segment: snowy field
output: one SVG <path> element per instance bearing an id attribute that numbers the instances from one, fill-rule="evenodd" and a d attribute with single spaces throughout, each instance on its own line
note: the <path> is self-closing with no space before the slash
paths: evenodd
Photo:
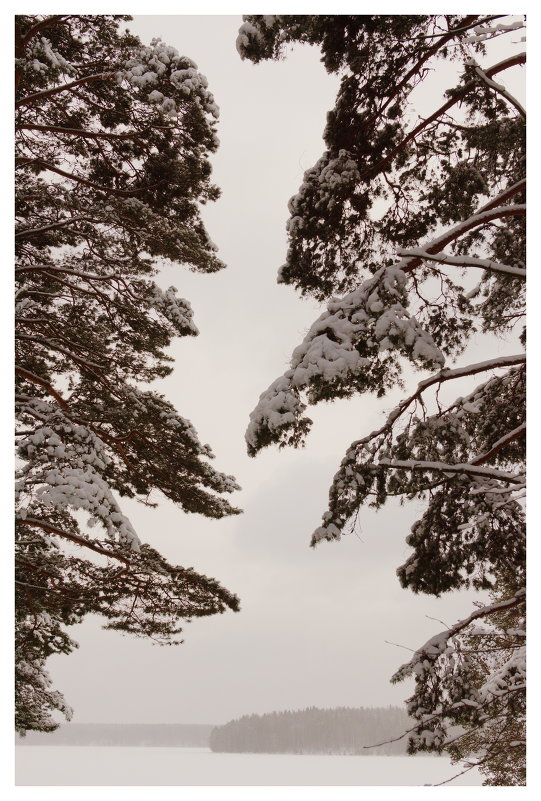
<path id="1" fill-rule="evenodd" d="M 458 770 L 448 759 L 432 757 L 389 757 L 238 754 L 216 754 L 205 748 L 156 748 L 21 746 L 16 749 L 16 785 L 45 785 L 90 786 L 94 785 L 145 786 L 177 785 L 198 786 L 387 786 L 411 786 L 437 783 L 454 775 Z M 472 770 L 451 784 L 480 785 L 483 779 Z"/>

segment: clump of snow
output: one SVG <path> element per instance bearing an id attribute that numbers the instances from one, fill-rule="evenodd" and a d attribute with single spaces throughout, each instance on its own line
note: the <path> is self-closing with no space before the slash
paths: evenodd
<path id="1" fill-rule="evenodd" d="M 244 21 L 240 27 L 236 42 L 236 49 L 243 60 L 247 57 L 246 50 L 255 42 L 260 44 L 264 44 L 264 40 L 258 28 L 248 21 Z"/>
<path id="2" fill-rule="evenodd" d="M 274 435 L 293 424 L 305 407 L 299 398 L 299 392 L 306 390 L 309 403 L 350 392 L 357 382 L 359 389 L 375 390 L 376 386 L 371 376 L 371 367 L 380 360 L 382 351 L 397 351 L 410 357 L 413 361 L 427 366 L 442 365 L 445 359 L 431 337 L 407 310 L 406 276 L 398 267 L 382 267 L 374 276 L 344 298 L 330 300 L 326 310 L 311 327 L 303 342 L 293 351 L 290 369 L 261 395 L 258 405 L 251 415 L 246 437 L 249 449 L 255 451 L 262 433 Z"/>
<path id="3" fill-rule="evenodd" d="M 185 299 L 177 297 L 177 289 L 173 285 L 164 291 L 155 285 L 153 288 L 153 305 L 158 310 L 173 324 L 179 334 L 196 336 L 199 332 L 193 320 L 193 311 L 189 302 Z"/>
<path id="4" fill-rule="evenodd" d="M 144 90 L 151 88 L 147 96 L 149 101 L 157 105 L 163 113 L 175 119 L 181 110 L 178 104 L 179 98 L 170 97 L 161 90 L 168 86 L 177 90 L 181 97 L 189 97 L 215 118 L 219 117 L 219 109 L 208 87 L 208 80 L 197 69 L 195 62 L 179 54 L 176 48 L 166 44 L 158 38 L 152 40 L 151 45 L 142 47 L 117 73 L 117 81 L 125 80 Z M 159 83 L 160 89 L 154 86 Z"/>
<path id="5" fill-rule="evenodd" d="M 110 462 L 104 443 L 87 426 L 70 421 L 61 411 L 42 401 L 27 401 L 27 410 L 31 409 L 45 419 L 45 424 L 37 426 L 33 432 L 22 439 L 19 445 L 19 454 L 29 461 L 18 471 L 16 497 L 18 504 L 17 518 L 24 519 L 35 517 L 39 519 L 44 508 L 56 511 L 68 509 L 86 511 L 93 521 L 99 521 L 111 538 L 117 538 L 135 550 L 139 550 L 140 541 L 128 518 L 123 515 L 109 486 L 102 473 Z"/>
<path id="6" fill-rule="evenodd" d="M 296 195 L 289 200 L 288 207 L 291 216 L 285 225 L 287 230 L 291 237 L 305 225 L 308 210 L 319 215 L 324 215 L 326 211 L 332 208 L 336 201 L 336 196 L 353 190 L 360 181 L 360 173 L 356 163 L 347 150 L 341 149 L 336 158 L 331 158 L 328 151 L 318 160 L 314 166 L 305 171 L 302 183 Z"/>

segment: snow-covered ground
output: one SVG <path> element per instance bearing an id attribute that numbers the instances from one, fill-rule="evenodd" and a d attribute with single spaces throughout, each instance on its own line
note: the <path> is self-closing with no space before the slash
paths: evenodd
<path id="1" fill-rule="evenodd" d="M 414 786 L 440 782 L 458 773 L 458 766 L 452 766 L 447 758 L 427 757 L 393 757 L 239 754 L 216 754 L 205 748 L 149 748 L 23 746 L 16 748 L 16 785 L 63 785 L 88 786 L 95 785 L 162 786 L 167 785 L 210 786 Z M 482 781 L 480 775 L 472 770 L 451 784 L 480 785 Z"/>

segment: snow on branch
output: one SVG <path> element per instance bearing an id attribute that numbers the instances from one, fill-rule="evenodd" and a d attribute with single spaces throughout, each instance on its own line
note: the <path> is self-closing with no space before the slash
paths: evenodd
<path id="1" fill-rule="evenodd" d="M 58 229 L 79 222 L 95 222 L 92 217 L 84 216 L 72 216 L 72 217 L 53 223 L 35 228 L 28 228 L 16 231 L 15 238 L 27 237 Z M 20 270 L 16 270 L 16 272 L 20 272 Z"/>
<path id="2" fill-rule="evenodd" d="M 442 462 L 428 461 L 400 460 L 395 460 L 388 458 L 382 458 L 377 464 L 388 468 L 398 469 L 440 472 L 446 475 L 457 474 L 465 474 L 483 477 L 503 481 L 514 484 L 524 485 L 524 474 L 512 474 L 495 469 L 478 466 L 473 462 L 458 464 L 450 464 Z"/>
<path id="3" fill-rule="evenodd" d="M 15 108 L 19 108 L 26 105 L 36 102 L 42 102 L 43 100 L 56 94 L 71 90 L 79 86 L 97 81 L 103 81 L 115 79 L 115 72 L 102 72 L 77 79 L 68 83 L 28 95 L 15 103 Z"/>
<path id="4" fill-rule="evenodd" d="M 439 119 L 461 100 L 466 95 L 475 88 L 477 82 L 471 81 L 452 92 L 452 96 L 440 107 L 416 126 L 376 164 L 365 171 L 359 176 L 363 180 L 368 180 L 381 172 L 392 160 L 401 151 L 433 122 Z M 484 72 L 489 79 L 494 75 L 511 68 L 525 63 L 527 55 L 523 52 L 497 63 Z"/>
<path id="5" fill-rule="evenodd" d="M 117 133 L 106 131 L 92 131 L 79 128 L 72 128 L 55 125 L 44 125 L 29 123 L 24 123 L 19 126 L 19 130 L 37 131 L 44 133 L 60 133 L 58 134 L 94 139 L 102 139 L 114 141 L 121 140 L 125 140 L 140 139 L 153 128 L 165 130 L 167 126 L 158 126 L 156 125 L 136 131 Z M 175 130 L 172 125 L 169 130 Z"/>
<path id="6" fill-rule="evenodd" d="M 60 24 L 67 24 L 71 15 L 59 14 L 55 15 L 51 15 L 40 20 L 29 29 L 21 39 L 20 44 L 23 50 L 27 47 L 28 43 L 40 32 L 46 28 Z"/>
<path id="7" fill-rule="evenodd" d="M 522 437 L 526 437 L 526 423 L 523 423 L 498 440 L 491 446 L 489 450 L 471 460 L 471 464 L 478 465 L 488 460 L 500 450 L 510 443 Z"/>
<path id="8" fill-rule="evenodd" d="M 43 402 L 34 401 L 28 404 L 29 411 L 32 405 L 46 417 L 45 421 L 19 443 L 19 456 L 27 460 L 17 473 L 16 495 L 20 505 L 16 515 L 19 520 L 38 520 L 45 515 L 68 509 L 83 510 L 89 515 L 92 525 L 99 522 L 111 538 L 127 544 L 134 550 L 139 550 L 140 541 L 131 523 L 121 510 L 109 484 L 102 474 L 111 462 L 104 441 L 88 426 L 71 420 L 62 412 Z"/>
<path id="9" fill-rule="evenodd" d="M 48 533 L 55 535 L 107 557 L 115 559 L 123 563 L 128 570 L 132 563 L 123 555 L 111 550 L 102 547 L 92 540 L 86 537 L 76 535 L 70 532 L 64 531 L 53 525 L 49 522 L 29 517 L 17 521 L 19 525 L 26 525 L 40 528 Z"/>
<path id="10" fill-rule="evenodd" d="M 402 401 L 392 410 L 383 426 L 364 437 L 352 443 L 349 450 L 354 449 L 368 443 L 391 429 L 395 422 L 412 403 L 421 398 L 423 392 L 432 386 L 456 379 L 496 369 L 518 365 L 526 363 L 526 353 L 496 358 L 458 368 L 444 369 L 419 383 L 415 392 Z"/>
<path id="11" fill-rule="evenodd" d="M 306 389 L 310 404 L 325 399 L 350 395 L 355 391 L 375 391 L 382 383 L 389 384 L 397 378 L 397 354 L 405 355 L 420 366 L 432 367 L 443 364 L 445 358 L 431 336 L 407 309 L 406 275 L 395 265 L 381 268 L 372 277 L 343 298 L 330 300 L 325 312 L 312 325 L 303 342 L 293 352 L 290 369 L 261 395 L 258 404 L 252 413 L 246 435 L 249 453 L 253 456 L 261 447 L 282 440 L 286 431 L 293 430 L 293 443 L 297 444 L 310 422 L 300 417 L 306 407 L 300 399 L 299 392 Z"/>
<path id="12" fill-rule="evenodd" d="M 516 20 L 518 21 L 507 23 L 501 23 L 494 25 L 479 24 L 474 27 L 474 34 L 463 40 L 464 43 L 474 43 L 481 42 L 499 35 L 526 28 L 523 20 Z"/>
<path id="13" fill-rule="evenodd" d="M 486 472 L 480 470 L 480 465 L 488 461 L 506 447 L 525 436 L 520 413 L 525 354 L 518 354 L 504 359 L 499 358 L 441 372 L 421 382 L 416 390 L 393 409 L 381 427 L 351 444 L 331 485 L 328 510 L 323 516 L 322 525 L 313 532 L 311 543 L 313 547 L 323 540 L 339 539 L 348 521 L 354 520 L 360 506 L 367 502 L 380 507 L 389 495 L 417 494 L 441 485 L 448 487 L 443 494 L 447 499 L 453 492 L 462 498 L 460 509 L 467 515 L 462 486 L 470 488 L 471 482 L 461 482 L 460 476 L 469 476 L 477 483 L 482 480 L 482 489 L 479 485 L 474 493 L 483 493 L 482 504 L 487 504 L 487 491 L 493 495 L 502 492 L 501 481 L 510 486 L 507 495 L 515 494 L 524 488 L 523 477 L 486 468 Z M 512 367 L 501 376 L 493 376 L 467 396 L 458 398 L 451 406 L 427 418 L 423 391 L 449 380 L 505 367 Z M 424 412 L 420 421 L 412 412 L 402 432 L 394 433 L 394 425 L 409 408 L 419 401 Z M 482 425 L 482 420 L 493 415 L 495 400 L 501 405 L 502 415 L 497 419 L 492 440 Z M 401 470 L 407 470 L 420 476 L 403 478 L 396 473 Z M 471 454 L 473 443 L 478 443 L 479 452 Z M 520 449 L 510 457 L 520 460 Z M 437 474 L 431 479 L 426 473 Z"/>
<path id="14" fill-rule="evenodd" d="M 46 265 L 37 264 L 14 269 L 16 276 L 24 273 L 43 272 L 53 276 L 56 273 L 61 274 L 72 275 L 83 279 L 96 281 L 106 281 L 116 279 L 125 279 L 126 276 L 119 273 L 106 273 L 102 274 L 94 273 L 90 273 L 79 270 L 72 269 L 54 264 Z"/>
<path id="15" fill-rule="evenodd" d="M 420 248 L 414 248 L 412 249 L 401 249 L 397 251 L 397 255 L 401 257 L 416 257 L 426 261 L 432 261 L 462 267 L 476 267 L 490 271 L 502 273 L 522 278 L 526 278 L 526 270 L 521 268 L 506 265 L 487 259 L 481 259 L 465 256 L 455 256 L 442 252 L 431 253 L 424 249 Z"/>
<path id="16" fill-rule="evenodd" d="M 392 364 L 393 351 L 425 364 L 443 364 L 444 357 L 430 335 L 407 310 L 406 275 L 423 263 L 424 254 L 440 254 L 443 247 L 473 228 L 504 217 L 525 214 L 525 204 L 501 205 L 497 204 L 524 189 L 524 182 L 517 182 L 472 215 L 421 247 L 422 257 L 414 250 L 392 266 L 382 268 L 352 292 L 340 299 L 331 299 L 325 311 L 312 326 L 302 343 L 293 352 L 290 369 L 264 392 L 251 415 L 246 435 L 248 450 L 251 455 L 272 442 L 298 445 L 311 422 L 301 416 L 307 406 L 300 400 L 299 391 L 307 389 L 309 403 L 372 389 L 376 386 L 376 376 L 380 385 L 396 374 L 396 363 Z M 384 365 L 379 353 L 392 351 Z"/>
<path id="17" fill-rule="evenodd" d="M 503 84 L 500 84 L 492 80 L 482 68 L 477 63 L 474 59 L 470 59 L 467 63 L 474 68 L 475 72 L 487 86 L 493 89 L 510 103 L 519 113 L 522 117 L 526 118 L 526 112 L 524 108 L 514 96 L 510 94 Z"/>
<path id="18" fill-rule="evenodd" d="M 478 209 L 477 214 L 480 214 L 498 206 L 505 201 L 526 190 L 526 178 L 523 178 L 511 185 L 501 192 L 494 198 Z"/>
<path id="19" fill-rule="evenodd" d="M 391 679 L 395 683 L 416 672 L 416 667 L 426 659 L 432 661 L 445 651 L 448 640 L 465 629 L 474 621 L 517 606 L 524 603 L 526 599 L 526 589 L 520 589 L 510 598 L 477 609 L 466 618 L 459 621 L 449 628 L 430 638 L 422 647 L 417 650 L 411 660 L 400 667 Z"/>
<path id="20" fill-rule="evenodd" d="M 496 219 L 525 215 L 526 211 L 526 204 L 514 204 L 502 206 L 494 206 L 496 201 L 510 190 L 507 190 L 485 207 L 479 210 L 473 215 L 449 229 L 443 234 L 424 245 L 420 249 L 429 254 L 440 253 L 441 249 L 475 227 L 489 223 Z M 404 272 L 409 273 L 422 264 L 422 257 L 414 256 L 402 260 L 395 266 Z M 515 193 L 520 190 L 514 189 Z"/>

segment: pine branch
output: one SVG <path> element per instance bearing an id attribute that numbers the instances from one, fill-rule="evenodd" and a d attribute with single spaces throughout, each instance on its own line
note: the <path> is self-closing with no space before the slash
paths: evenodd
<path id="1" fill-rule="evenodd" d="M 65 171 L 39 158 L 20 157 L 15 160 L 18 166 L 33 166 L 40 167 L 44 170 L 53 172 L 75 182 L 94 189 L 105 194 L 124 196 L 130 196 L 154 189 L 162 184 L 163 180 L 155 184 L 137 188 L 123 190 L 96 183 L 70 172 Z"/>
<path id="2" fill-rule="evenodd" d="M 15 232 L 15 238 L 27 238 L 31 236 L 63 228 L 78 222 L 99 222 L 91 217 L 85 216 L 73 216 L 68 219 L 42 226 L 37 228 L 20 230 Z M 15 271 L 17 272 L 25 271 L 20 269 Z M 33 268 L 26 268 L 27 271 Z"/>
<path id="3" fill-rule="evenodd" d="M 480 259 L 467 256 L 455 256 L 442 252 L 431 253 L 422 248 L 414 248 L 412 249 L 399 249 L 396 254 L 401 257 L 416 257 L 426 261 L 430 261 L 462 267 L 477 267 L 488 271 L 511 275 L 517 277 L 526 278 L 526 270 L 524 269 L 502 264 L 486 259 Z"/>
<path id="4" fill-rule="evenodd" d="M 470 60 L 470 65 L 474 67 L 476 73 L 486 85 L 493 89 L 510 103 L 525 120 L 526 116 L 526 112 L 524 108 L 514 96 L 509 93 L 505 86 L 494 81 L 489 77 L 488 73 L 482 70 L 475 60 Z"/>
<path id="5" fill-rule="evenodd" d="M 68 128 L 60 126 L 32 124 L 27 123 L 17 126 L 17 130 L 34 130 L 40 132 L 54 133 L 85 138 L 96 139 L 105 139 L 111 141 L 116 141 L 131 140 L 141 138 L 153 128 L 147 127 L 139 131 L 134 131 L 123 133 L 117 133 L 102 131 L 97 132 L 74 128 Z M 175 127 L 155 126 L 165 130 L 175 131 Z"/>
<path id="6" fill-rule="evenodd" d="M 411 404 L 422 397 L 423 392 L 432 386 L 448 381 L 473 375 L 491 370 L 518 365 L 526 363 L 526 354 L 517 354 L 506 357 L 499 357 L 459 368 L 445 368 L 438 373 L 420 382 L 415 392 L 401 402 L 389 415 L 385 423 L 378 429 L 373 431 L 368 435 L 352 443 L 350 447 L 352 449 L 366 444 L 375 438 L 390 430 L 396 421 Z"/>
<path id="7" fill-rule="evenodd" d="M 497 470 L 493 468 L 485 468 L 476 466 L 474 463 L 450 464 L 442 462 L 424 461 L 395 460 L 388 458 L 381 458 L 377 464 L 391 469 L 419 471 L 430 471 L 447 474 L 460 474 L 477 476 L 499 480 L 513 484 L 524 485 L 524 474 L 516 475 Z"/>
<path id="8" fill-rule="evenodd" d="M 488 204 L 466 220 L 462 221 L 426 245 L 421 246 L 422 250 L 430 255 L 439 252 L 447 245 L 469 231 L 479 226 L 484 225 L 495 220 L 515 216 L 523 216 L 526 212 L 526 204 L 519 204 L 503 206 L 493 206 L 494 201 Z M 395 266 L 408 274 L 422 264 L 422 257 L 411 257 L 402 260 Z M 505 194 L 511 190 L 502 193 L 497 199 L 502 199 Z M 521 190 L 515 188 L 513 194 Z"/>
<path id="9" fill-rule="evenodd" d="M 526 423 L 523 423 L 517 427 L 494 443 L 488 451 L 474 458 L 470 463 L 474 465 L 478 465 L 490 459 L 503 448 L 515 440 L 526 437 Z"/>
<path id="10" fill-rule="evenodd" d="M 115 552 L 104 549 L 89 540 L 71 533 L 63 531 L 55 526 L 44 521 L 29 517 L 16 519 L 18 524 L 41 528 L 47 532 L 61 537 L 81 546 L 89 549 L 97 553 L 117 560 L 125 564 L 127 571 L 132 567 L 131 562 L 124 556 Z"/>
<path id="11" fill-rule="evenodd" d="M 472 622 L 480 618 L 489 616 L 515 607 L 526 602 L 526 589 L 520 589 L 510 598 L 477 609 L 466 618 L 459 621 L 448 629 L 430 638 L 421 648 L 417 649 L 413 658 L 398 669 L 392 678 L 393 684 L 411 673 L 415 664 L 427 656 L 432 657 L 441 653 L 441 646 L 461 631 L 468 627 Z"/>
<path id="12" fill-rule="evenodd" d="M 35 102 L 40 102 L 52 96 L 66 91 L 70 91 L 76 87 L 98 81 L 105 81 L 114 79 L 116 74 L 112 72 L 103 72 L 81 78 L 60 86 L 55 87 L 28 95 L 14 104 L 16 109 Z"/>
<path id="13" fill-rule="evenodd" d="M 391 150 L 387 155 L 373 166 L 361 173 L 360 180 L 367 181 L 378 174 L 389 165 L 394 158 L 398 154 L 426 128 L 445 114 L 471 91 L 475 89 L 477 85 L 475 81 L 470 81 L 464 86 L 453 91 L 452 97 L 419 124 L 396 145 Z M 522 53 L 497 63 L 485 71 L 486 77 L 490 77 L 515 66 L 526 63 L 526 53 Z"/>

